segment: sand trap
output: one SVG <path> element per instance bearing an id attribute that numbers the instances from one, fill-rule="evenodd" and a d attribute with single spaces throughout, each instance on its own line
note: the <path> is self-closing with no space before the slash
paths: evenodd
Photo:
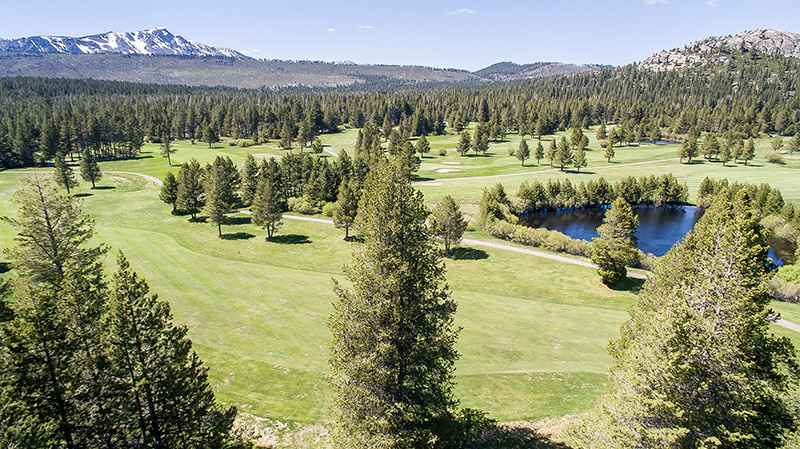
<path id="1" fill-rule="evenodd" d="M 440 182 L 422 181 L 424 182 L 419 182 L 416 184 L 423 186 L 433 186 L 431 187 L 438 186 L 443 186 L 444 184 Z"/>
<path id="2" fill-rule="evenodd" d="M 459 166 L 463 164 L 460 162 L 442 162 L 443 165 L 452 165 Z"/>
<path id="3" fill-rule="evenodd" d="M 440 168 L 433 170 L 437 173 L 447 173 L 460 172 L 463 170 L 451 168 Z"/>

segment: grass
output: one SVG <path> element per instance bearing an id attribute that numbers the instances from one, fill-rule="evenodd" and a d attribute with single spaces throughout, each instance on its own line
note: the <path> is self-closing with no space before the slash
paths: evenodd
<path id="1" fill-rule="evenodd" d="M 326 322 L 331 312 L 333 278 L 343 280 L 343 264 L 347 262 L 353 243 L 344 242 L 342 232 L 327 225 L 286 220 L 277 242 L 264 242 L 264 233 L 241 214 L 234 225 L 222 226 L 227 239 L 217 239 L 215 226 L 169 215 L 169 207 L 157 201 L 158 188 L 130 172 L 162 177 L 171 169 L 155 145 L 147 145 L 138 160 L 101 163 L 106 175 L 99 185 L 112 188 L 88 191 L 84 182 L 78 192 L 88 211 L 96 217 L 98 238 L 125 252 L 134 267 L 149 280 L 152 290 L 171 303 L 176 319 L 188 325 L 196 349 L 211 368 L 210 377 L 221 400 L 255 415 L 302 424 L 325 421 L 331 394 L 326 380 L 329 338 Z M 462 250 L 463 257 L 448 261 L 448 280 L 459 305 L 457 323 L 461 328 L 456 392 L 463 406 L 482 408 L 501 421 L 524 420 L 578 413 L 587 409 L 604 389 L 608 364 L 607 343 L 617 333 L 635 299 L 635 293 L 606 289 L 592 269 L 486 248 Z M 419 184 L 429 203 L 449 193 L 473 210 L 483 187 L 502 181 L 511 193 L 525 179 L 570 176 L 572 180 L 601 176 L 613 179 L 629 175 L 673 173 L 695 190 L 703 176 L 725 177 L 751 182 L 768 182 L 782 189 L 786 199 L 800 200 L 796 159 L 778 167 L 757 161 L 755 166 L 722 167 L 715 163 L 679 165 L 676 145 L 630 147 L 617 150 L 617 163 L 607 164 L 591 135 L 590 174 L 563 174 L 530 163 L 525 167 L 507 153 L 519 143 L 519 136 L 510 135 L 508 141 L 492 146 L 489 157 L 461 157 L 454 151 L 458 136 L 431 137 L 432 155 L 424 159 L 419 176 L 435 181 Z M 268 158 L 285 153 L 272 143 L 246 148 L 177 142 L 174 165 L 194 157 L 205 164 L 221 153 L 241 164 L 248 153 Z M 0 173 L 0 216 L 14 214 L 10 198 L 25 170 Z M 349 130 L 322 138 L 332 152 L 351 149 L 357 131 Z M 776 308 L 787 318 L 800 322 L 800 306 L 779 303 Z M 4 222 L 0 226 L 0 246 L 10 245 L 14 233 Z M 800 343 L 800 335 L 779 328 L 778 332 Z M 438 156 L 438 148 L 448 148 L 448 156 Z M 476 230 L 469 237 L 487 238 Z"/>

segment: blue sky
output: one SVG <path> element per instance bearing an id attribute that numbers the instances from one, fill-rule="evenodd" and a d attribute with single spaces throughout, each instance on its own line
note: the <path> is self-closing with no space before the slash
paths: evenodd
<path id="1" fill-rule="evenodd" d="M 641 59 L 657 50 L 679 46 L 702 37 L 764 27 L 800 32 L 800 0 L 535 0 L 521 1 L 499 0 L 448 0 L 336 1 L 306 0 L 296 1 L 242 0 L 136 0 L 128 2 L 101 0 L 28 0 L 22 1 L 0 0 L 0 36 L 7 38 L 41 34 L 84 35 L 110 31 L 129 31 L 162 26 L 191 40 L 212 45 L 230 47 L 260 58 L 305 59 L 336 61 L 350 60 L 362 63 L 412 64 L 475 69 L 500 61 L 528 62 L 550 60 L 578 63 L 623 64 Z"/>

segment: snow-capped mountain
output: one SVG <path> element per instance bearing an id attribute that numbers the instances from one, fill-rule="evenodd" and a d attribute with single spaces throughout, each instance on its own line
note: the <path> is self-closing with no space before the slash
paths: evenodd
<path id="1" fill-rule="evenodd" d="M 710 37 L 690 44 L 684 47 L 659 52 L 641 62 L 640 66 L 651 70 L 666 71 L 711 64 L 726 63 L 734 52 L 755 52 L 772 55 L 780 55 L 790 57 L 800 57 L 800 33 L 795 33 L 769 29 L 757 29 L 726 36 Z"/>
<path id="2" fill-rule="evenodd" d="M 0 40 L 0 55 L 82 54 L 97 54 L 110 53 L 136 55 L 158 55 L 243 58 L 248 58 L 237 51 L 225 48 L 219 48 L 192 42 L 179 35 L 175 35 L 163 28 L 158 28 L 134 32 L 109 32 L 95 35 L 79 37 L 53 36 L 36 36 L 5 40 Z"/>

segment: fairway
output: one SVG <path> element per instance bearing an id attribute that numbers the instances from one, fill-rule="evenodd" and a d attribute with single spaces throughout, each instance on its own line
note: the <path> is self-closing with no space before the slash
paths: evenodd
<path id="1" fill-rule="evenodd" d="M 100 184 L 111 188 L 89 191 L 84 183 L 79 190 L 87 210 L 96 220 L 99 239 L 126 253 L 135 269 L 148 279 L 152 290 L 171 303 L 176 319 L 188 325 L 194 346 L 210 367 L 210 376 L 221 400 L 251 414 L 299 424 L 326 421 L 331 398 L 327 380 L 329 340 L 327 321 L 332 309 L 333 279 L 344 280 L 342 267 L 349 259 L 353 243 L 344 242 L 342 231 L 325 224 L 285 220 L 275 242 L 265 243 L 263 231 L 250 223 L 248 215 L 236 215 L 232 225 L 222 226 L 227 238 L 218 240 L 215 226 L 169 215 L 169 207 L 158 201 L 158 187 L 137 174 L 161 177 L 171 170 L 154 145 L 148 144 L 138 160 L 102 163 L 106 174 Z M 463 252 L 464 258 L 447 261 L 449 284 L 458 303 L 457 323 L 462 329 L 457 348 L 461 354 L 456 370 L 457 396 L 463 406 L 482 409 L 501 421 L 531 420 L 547 416 L 560 416 L 585 411 L 604 389 L 609 359 L 606 350 L 609 339 L 616 335 L 637 295 L 632 292 L 607 289 L 592 269 L 490 248 L 476 247 Z M 616 162 L 608 164 L 590 132 L 590 174 L 564 174 L 529 161 L 524 168 L 507 150 L 518 145 L 519 137 L 510 134 L 507 142 L 492 145 L 489 156 L 460 156 L 454 151 L 458 136 L 431 137 L 432 153 L 423 160 L 417 184 L 430 204 L 445 195 L 452 195 L 473 213 L 483 188 L 501 181 L 512 195 L 523 180 L 568 176 L 572 181 L 601 176 L 614 180 L 624 176 L 669 173 L 688 183 L 692 194 L 705 175 L 749 182 L 767 182 L 781 189 L 788 200 L 799 201 L 798 160 L 778 167 L 757 160 L 753 166 L 722 167 L 717 163 L 678 164 L 675 145 L 647 145 L 618 149 Z M 220 143 L 210 150 L 206 144 L 181 142 L 173 158 L 174 165 L 195 158 L 204 164 L 223 153 L 240 165 L 248 153 L 269 158 L 286 153 L 273 143 L 243 149 Z M 14 215 L 9 198 L 26 171 L 0 172 L 0 215 Z M 322 157 L 351 148 L 357 132 L 350 130 L 322 137 L 328 146 Z M 782 303 L 779 308 L 789 319 L 800 314 L 798 307 Z M 3 247 L 13 238 L 11 228 L 5 223 L 0 226 Z M 489 240 L 488 236 L 472 229 L 466 237 Z M 447 148 L 448 156 L 438 156 L 438 148 Z M 781 329 L 780 333 L 799 340 L 792 332 Z"/>

